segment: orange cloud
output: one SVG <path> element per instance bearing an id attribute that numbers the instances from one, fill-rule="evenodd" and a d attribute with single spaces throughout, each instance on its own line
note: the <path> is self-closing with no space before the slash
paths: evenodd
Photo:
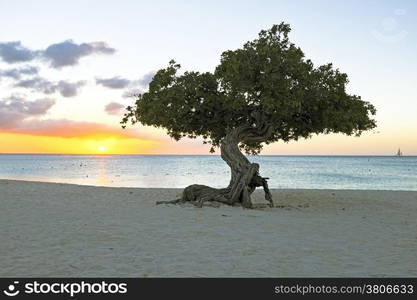
<path id="1" fill-rule="evenodd" d="M 165 147 L 162 142 L 136 138 L 135 139 L 129 138 L 106 137 L 100 138 L 67 138 L 51 136 L 40 136 L 20 134 L 4 133 L 0 133 L 0 153 L 37 153 L 76 154 L 149 154 L 154 153 L 156 149 Z M 105 151 L 101 151 L 99 147 L 104 147 Z"/>
<path id="2" fill-rule="evenodd" d="M 45 115 L 56 102 L 54 99 L 45 98 L 32 101 L 27 100 L 24 95 L 19 95 L 15 94 L 1 101 L 0 102 L 0 132 L 46 136 L 51 136 L 69 138 L 97 137 L 101 138 L 108 137 L 131 138 L 152 139 L 156 138 L 139 133 L 137 129 L 131 128 L 124 130 L 120 127 L 92 122 L 76 121 L 65 119 L 51 119 L 41 120 L 40 118 Z"/>
<path id="3" fill-rule="evenodd" d="M 35 119 L 29 120 L 22 121 L 14 126 L 13 127 L 0 129 L 0 131 L 10 133 L 16 133 L 33 135 L 50 136 L 69 138 L 98 137 L 140 138 L 145 139 L 156 139 L 153 137 L 147 136 L 138 132 L 138 130 L 132 128 L 124 129 L 99 123 L 74 121 L 66 119 L 62 119 L 56 120 L 52 119 L 46 120 L 40 120 Z"/>

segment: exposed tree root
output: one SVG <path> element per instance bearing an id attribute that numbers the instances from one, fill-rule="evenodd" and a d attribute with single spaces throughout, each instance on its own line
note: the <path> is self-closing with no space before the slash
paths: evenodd
<path id="1" fill-rule="evenodd" d="M 268 135 L 268 128 L 256 129 L 250 126 L 241 126 L 241 127 L 231 130 L 224 140 L 221 145 L 221 157 L 228 164 L 231 169 L 231 179 L 228 187 L 222 189 L 218 189 L 203 185 L 194 184 L 185 188 L 181 198 L 170 201 L 160 201 L 156 204 L 177 204 L 189 202 L 201 208 L 205 202 L 217 202 L 229 205 L 239 205 L 246 208 L 253 208 L 253 204 L 251 200 L 251 195 L 257 187 L 263 187 L 265 194 L 265 198 L 272 208 L 273 204 L 272 196 L 268 187 L 267 180 L 269 178 L 264 178 L 259 175 L 259 165 L 256 163 L 250 163 L 246 157 L 239 151 L 239 142 L 243 140 L 247 141 L 251 139 L 256 139 L 264 137 Z M 256 133 L 252 132 L 257 129 Z"/>

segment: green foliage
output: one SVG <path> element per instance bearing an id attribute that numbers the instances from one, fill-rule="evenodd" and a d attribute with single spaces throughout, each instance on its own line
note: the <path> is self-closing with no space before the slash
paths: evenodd
<path id="1" fill-rule="evenodd" d="M 242 140 L 241 146 L 247 153 L 258 153 L 262 148 L 262 143 L 270 143 L 280 140 L 287 142 L 301 138 L 309 138 L 313 134 L 343 133 L 349 135 L 359 135 L 364 131 L 374 128 L 377 123 L 369 117 L 376 114 L 374 106 L 362 100 L 360 96 L 346 94 L 347 75 L 334 68 L 329 63 L 315 68 L 311 60 L 305 59 L 303 51 L 290 42 L 288 36 L 291 27 L 287 24 L 281 23 L 268 30 L 261 31 L 258 38 L 245 44 L 241 49 L 225 51 L 221 56 L 221 61 L 213 73 L 186 72 L 178 75 L 180 67 L 174 60 L 170 61 L 168 67 L 157 72 L 149 86 L 149 91 L 138 95 L 134 107 L 129 107 L 121 123 L 125 126 L 128 122 L 165 128 L 170 136 L 177 140 L 183 137 L 203 136 L 204 142 L 212 145 L 212 150 L 219 145 L 229 130 L 246 124 L 256 128 L 263 126 L 273 126 L 272 134 L 259 141 L 251 142 Z"/>

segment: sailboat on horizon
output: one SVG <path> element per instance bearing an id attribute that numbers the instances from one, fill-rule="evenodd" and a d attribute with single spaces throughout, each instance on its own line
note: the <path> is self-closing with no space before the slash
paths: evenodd
<path id="1" fill-rule="evenodd" d="M 400 148 L 399 148 L 397 152 L 396 156 L 399 157 L 403 156 L 403 154 Z"/>

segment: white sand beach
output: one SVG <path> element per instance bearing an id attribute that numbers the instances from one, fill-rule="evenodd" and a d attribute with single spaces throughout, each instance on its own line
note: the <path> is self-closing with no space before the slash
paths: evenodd
<path id="1" fill-rule="evenodd" d="M 196 208 L 191 206 L 155 205 L 155 201 L 176 199 L 181 193 L 179 189 L 110 188 L 48 183 L 0 180 L 0 277 L 32 277 L 36 276 L 71 277 L 85 277 L 89 276 L 108 277 L 121 276 L 132 277 L 262 277 L 303 276 L 307 277 L 342 276 L 417 276 L 417 192 L 395 191 L 322 190 L 272 190 L 277 207 L 255 210 L 249 210 L 236 207 L 210 207 Z M 256 200 L 262 203 L 262 190 L 255 193 Z"/>

